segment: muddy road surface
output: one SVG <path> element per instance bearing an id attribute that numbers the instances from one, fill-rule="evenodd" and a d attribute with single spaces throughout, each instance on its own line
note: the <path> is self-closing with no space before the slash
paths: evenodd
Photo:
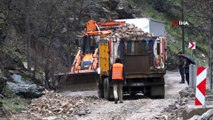
<path id="1" fill-rule="evenodd" d="M 76 120 L 156 120 L 155 116 L 159 114 L 169 105 L 173 103 L 177 100 L 179 96 L 178 92 L 182 89 L 183 89 L 188 86 L 185 84 L 179 84 L 180 80 L 180 77 L 178 72 L 174 72 L 168 71 L 166 75 L 165 76 L 165 99 L 153 99 L 147 98 L 143 96 L 136 96 L 135 98 L 131 98 L 128 96 L 124 96 L 124 103 L 120 103 L 116 104 L 115 105 L 113 101 L 102 100 L 99 99 L 95 101 L 90 105 L 88 107 L 89 114 L 81 115 L 83 116 L 76 115 L 69 119 Z M 62 92 L 63 95 L 76 97 L 77 96 L 87 97 L 96 96 L 97 98 L 97 92 L 94 90 L 90 90 L 92 91 L 88 91 L 74 92 L 66 91 Z"/>

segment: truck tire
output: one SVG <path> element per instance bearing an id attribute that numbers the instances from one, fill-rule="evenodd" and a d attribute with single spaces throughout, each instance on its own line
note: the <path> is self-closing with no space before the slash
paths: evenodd
<path id="1" fill-rule="evenodd" d="M 99 98 L 104 98 L 104 93 L 103 82 L 102 81 L 103 79 L 99 77 L 97 77 L 97 85 L 98 91 L 97 89 L 98 95 Z"/>
<path id="2" fill-rule="evenodd" d="M 150 90 L 151 94 L 150 95 L 151 98 L 165 98 L 165 89 L 164 85 L 159 85 L 161 86 L 152 86 Z"/>
<path id="3" fill-rule="evenodd" d="M 145 87 L 144 95 L 147 97 L 151 97 L 151 88 L 149 87 Z"/>
<path id="4" fill-rule="evenodd" d="M 130 95 L 131 97 L 135 97 L 137 93 L 136 91 L 132 91 L 131 89 Z"/>
<path id="5" fill-rule="evenodd" d="M 164 85 L 165 85 L 164 77 L 163 76 L 158 78 L 160 82 L 160 85 L 155 86 L 151 86 L 150 91 L 150 97 L 153 98 L 165 98 L 165 89 Z"/>
<path id="6" fill-rule="evenodd" d="M 109 78 L 107 77 L 105 78 L 104 79 L 104 86 L 103 84 L 104 88 L 104 99 L 108 100 L 112 100 L 113 96 L 112 98 L 113 94 L 112 96 L 112 88 L 110 87 Z"/>

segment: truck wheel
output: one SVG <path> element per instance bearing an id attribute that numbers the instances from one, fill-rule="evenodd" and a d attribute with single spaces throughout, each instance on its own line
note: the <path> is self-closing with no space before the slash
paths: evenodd
<path id="1" fill-rule="evenodd" d="M 104 86 L 103 84 L 104 88 L 104 98 L 108 100 L 112 100 L 112 88 L 110 88 L 109 78 L 107 77 L 105 78 L 104 79 Z"/>
<path id="2" fill-rule="evenodd" d="M 104 87 L 103 89 L 103 83 L 101 78 L 99 77 L 97 77 L 97 83 L 98 91 L 97 89 L 99 99 L 100 98 L 104 98 L 104 89 L 103 91 Z"/>
<path id="3" fill-rule="evenodd" d="M 145 96 L 147 97 L 151 97 L 151 88 L 150 87 L 146 87 L 144 93 Z"/>
<path id="4" fill-rule="evenodd" d="M 165 90 L 164 85 L 160 85 L 162 86 L 155 86 L 151 87 L 151 92 L 150 90 L 151 94 L 150 97 L 153 98 L 164 98 L 165 96 Z"/>
<path id="5" fill-rule="evenodd" d="M 135 91 L 131 91 L 130 94 L 131 97 L 135 97 L 137 93 Z"/>
<path id="6" fill-rule="evenodd" d="M 165 96 L 165 90 L 164 83 L 165 85 L 164 77 L 159 77 L 159 81 L 161 82 L 161 85 L 155 86 L 151 86 L 150 92 L 151 94 L 151 98 L 164 98 Z"/>

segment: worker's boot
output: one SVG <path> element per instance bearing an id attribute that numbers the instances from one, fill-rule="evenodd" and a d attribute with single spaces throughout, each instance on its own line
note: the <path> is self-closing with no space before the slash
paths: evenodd
<path id="1" fill-rule="evenodd" d="M 181 82 L 183 81 L 179 82 L 180 84 L 184 84 L 186 82 Z"/>
<path id="2" fill-rule="evenodd" d="M 183 84 L 185 83 L 185 80 L 180 80 L 182 81 L 178 83 Z"/>
<path id="3" fill-rule="evenodd" d="M 115 104 L 119 103 L 118 102 L 118 99 L 115 99 Z"/>

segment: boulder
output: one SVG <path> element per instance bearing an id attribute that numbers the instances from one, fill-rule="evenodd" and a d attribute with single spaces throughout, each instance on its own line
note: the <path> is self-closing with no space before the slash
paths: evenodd
<path id="1" fill-rule="evenodd" d="M 209 109 L 208 111 L 203 114 L 202 113 L 202 117 L 201 115 L 198 120 L 212 120 L 213 118 L 213 109 Z"/>
<path id="2" fill-rule="evenodd" d="M 43 93 L 42 93 L 45 89 L 44 87 L 37 85 L 33 83 L 23 83 L 25 82 L 20 83 L 8 82 L 7 83 L 11 89 L 12 91 L 13 92 L 17 95 L 24 98 L 37 98 L 43 95 Z"/>
<path id="3" fill-rule="evenodd" d="M 194 115 L 193 117 L 188 120 L 198 120 L 200 116 L 198 115 Z"/>
<path id="4" fill-rule="evenodd" d="M 195 90 L 192 88 L 187 87 L 187 88 L 180 91 L 179 92 L 180 97 L 182 98 L 186 97 L 190 97 L 191 98 L 195 96 Z"/>

